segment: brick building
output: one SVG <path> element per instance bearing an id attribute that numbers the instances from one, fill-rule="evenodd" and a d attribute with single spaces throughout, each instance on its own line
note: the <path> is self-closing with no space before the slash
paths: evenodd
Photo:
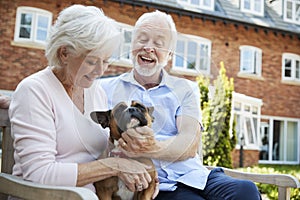
<path id="1" fill-rule="evenodd" d="M 64 1 L 40 0 L 39 2 L 31 0 L 0 0 L 0 7 L 1 18 L 0 23 L 0 89 L 6 93 L 14 90 L 19 82 L 25 77 L 47 66 L 47 62 L 44 56 L 45 40 L 49 26 L 64 7 L 75 4 L 93 5 L 102 8 L 107 15 L 119 22 L 124 36 L 124 42 L 114 56 L 115 60 L 105 75 L 113 75 L 120 74 L 131 69 L 129 49 L 132 26 L 140 15 L 145 12 L 157 9 L 167 12 L 172 15 L 179 33 L 177 47 L 172 61 L 168 65 L 167 70 L 174 75 L 184 77 L 194 80 L 200 73 L 214 80 L 218 73 L 220 61 L 224 62 L 227 72 L 227 76 L 234 78 L 235 91 L 233 101 L 233 117 L 237 120 L 236 131 L 240 140 L 233 154 L 234 164 L 238 166 L 240 144 L 243 143 L 244 153 L 244 166 L 260 163 L 287 164 L 300 164 L 300 31 L 300 0 L 213 0 L 209 1 L 171 0 L 160 1 L 156 0 L 82 0 Z"/>

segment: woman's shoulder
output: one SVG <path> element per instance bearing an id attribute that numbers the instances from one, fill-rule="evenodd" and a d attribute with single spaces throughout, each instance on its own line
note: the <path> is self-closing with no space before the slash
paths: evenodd
<path id="1" fill-rule="evenodd" d="M 47 68 L 45 68 L 26 77 L 19 83 L 16 90 L 19 88 L 25 89 L 26 88 L 35 88 L 35 89 L 43 87 L 44 84 L 47 80 L 48 82 L 50 71 L 51 73 L 51 69 Z"/>

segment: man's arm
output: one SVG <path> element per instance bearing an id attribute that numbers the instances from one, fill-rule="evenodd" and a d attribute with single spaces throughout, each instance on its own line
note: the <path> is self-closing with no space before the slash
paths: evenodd
<path id="1" fill-rule="evenodd" d="M 201 135 L 200 126 L 199 122 L 195 119 L 191 117 L 187 116 L 180 116 L 176 118 L 176 122 L 178 129 L 178 134 L 166 140 L 159 141 L 154 138 L 154 134 L 152 129 L 146 126 L 128 130 L 122 134 L 122 139 L 118 140 L 120 145 L 126 155 L 132 157 L 145 157 L 167 161 L 179 161 L 188 159 L 195 156 L 198 150 L 199 144 L 201 140 Z"/>

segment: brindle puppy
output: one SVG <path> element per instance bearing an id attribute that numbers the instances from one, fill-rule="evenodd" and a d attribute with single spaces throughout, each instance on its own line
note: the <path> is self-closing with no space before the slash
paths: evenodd
<path id="1" fill-rule="evenodd" d="M 154 118 L 152 117 L 153 107 L 146 107 L 142 104 L 132 100 L 132 104 L 129 108 L 126 103 L 122 102 L 118 104 L 111 110 L 104 112 L 92 112 L 91 115 L 92 119 L 97 123 L 101 124 L 102 128 L 110 127 L 110 142 L 115 145 L 117 140 L 121 138 L 121 134 L 128 129 L 139 126 L 147 126 L 151 127 Z M 96 192 L 99 199 L 102 200 L 131 200 L 129 199 L 138 200 L 151 200 L 156 186 L 156 181 L 157 173 L 154 165 L 151 159 L 145 158 L 139 158 L 135 160 L 137 160 L 148 165 L 153 167 L 148 171 L 152 179 L 151 183 L 149 183 L 149 187 L 141 191 L 133 192 L 129 191 L 123 182 L 116 177 L 111 177 L 101 181 L 95 183 Z M 110 156 L 117 155 L 116 150 L 112 150 Z"/>

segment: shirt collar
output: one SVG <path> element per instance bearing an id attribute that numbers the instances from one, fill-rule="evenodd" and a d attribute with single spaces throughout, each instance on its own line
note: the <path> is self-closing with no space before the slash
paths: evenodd
<path id="1" fill-rule="evenodd" d="M 169 73 L 164 70 L 166 69 L 162 69 L 162 79 L 159 85 L 159 87 L 164 86 L 168 86 L 166 87 L 173 88 L 174 86 L 175 85 L 171 83 L 171 76 L 168 74 Z M 134 78 L 134 74 L 132 69 L 129 73 L 127 73 L 120 77 L 122 81 L 129 82 L 140 87 L 142 87 L 142 85 L 140 85 Z"/>

